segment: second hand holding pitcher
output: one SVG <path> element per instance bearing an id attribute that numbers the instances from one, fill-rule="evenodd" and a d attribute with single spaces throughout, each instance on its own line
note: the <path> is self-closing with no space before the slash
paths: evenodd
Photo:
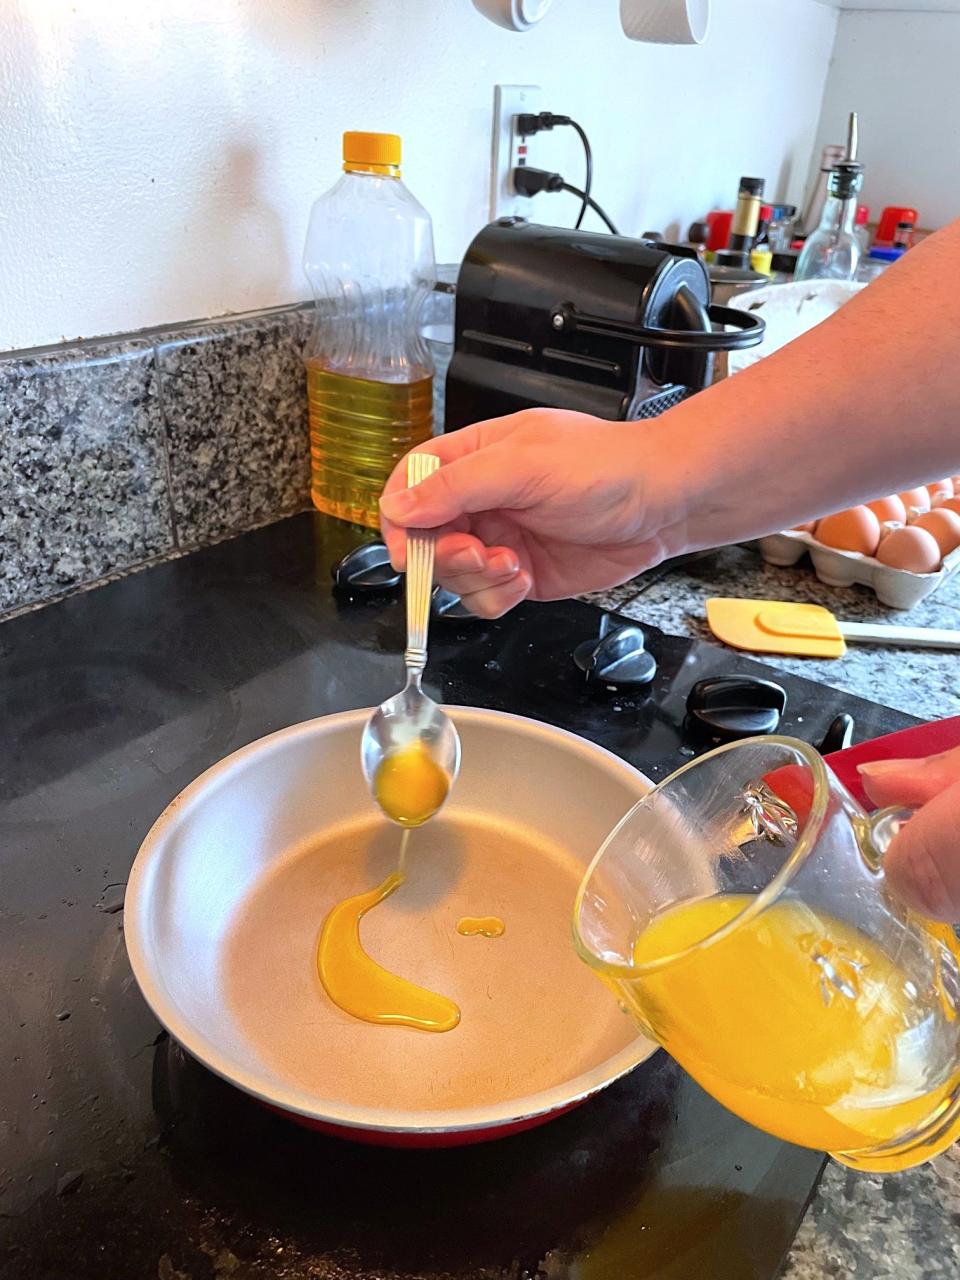
<path id="1" fill-rule="evenodd" d="M 434 563 L 434 533 L 425 531 L 410 531 L 407 536 L 406 601 L 407 645 L 404 656 L 407 678 L 404 689 L 379 706 L 365 726 L 361 746 L 362 769 L 376 801 L 391 820 L 406 828 L 420 826 L 441 809 L 460 771 L 461 743 L 455 726 L 436 703 L 423 692 L 421 682 L 427 659 L 427 645 Z M 439 468 L 439 458 L 429 453 L 414 453 L 407 459 L 407 486 L 416 485 Z"/>

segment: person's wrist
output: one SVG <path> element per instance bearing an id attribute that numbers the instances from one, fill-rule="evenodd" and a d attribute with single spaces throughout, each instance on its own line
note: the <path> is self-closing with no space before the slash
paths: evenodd
<path id="1" fill-rule="evenodd" d="M 631 422 L 624 425 L 631 430 L 628 449 L 630 474 L 639 478 L 636 500 L 646 541 L 655 545 L 657 560 L 679 556 L 691 549 L 690 540 L 694 522 L 691 501 L 697 495 L 683 457 L 687 454 L 680 442 L 676 428 L 670 421 L 672 413 L 648 422 Z"/>
<path id="2" fill-rule="evenodd" d="M 753 482 L 741 451 L 732 447 L 724 428 L 726 417 L 723 383 L 685 401 L 650 423 L 645 443 L 648 454 L 647 472 L 651 477 L 651 499 L 661 523 L 661 537 L 669 557 L 723 545 L 746 534 L 745 512 L 755 513 L 760 505 L 752 491 Z"/>

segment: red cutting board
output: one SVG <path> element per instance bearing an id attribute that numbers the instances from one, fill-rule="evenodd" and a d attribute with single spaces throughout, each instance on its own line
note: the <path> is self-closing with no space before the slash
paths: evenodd
<path id="1" fill-rule="evenodd" d="M 960 716 L 941 721 L 924 724 L 865 742 L 824 757 L 827 764 L 850 793 L 867 811 L 873 808 L 863 789 L 857 767 L 868 762 L 899 758 L 920 758 L 960 746 Z M 812 782 L 809 773 L 800 766 L 792 765 L 782 767 L 765 776 L 765 780 L 775 793 L 788 804 L 803 821 L 807 816 L 812 798 Z"/>
<path id="2" fill-rule="evenodd" d="M 863 790 L 857 770 L 858 765 L 880 760 L 903 758 L 921 758 L 960 746 L 960 716 L 920 725 L 859 744 L 827 756 L 826 760 L 832 770 L 851 794 L 867 809 L 872 807 Z"/>

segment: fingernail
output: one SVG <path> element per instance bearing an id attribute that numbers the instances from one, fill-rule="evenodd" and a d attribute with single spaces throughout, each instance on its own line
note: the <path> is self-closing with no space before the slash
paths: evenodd
<path id="1" fill-rule="evenodd" d="M 508 552 L 500 552 L 493 556 L 490 561 L 490 567 L 495 573 L 502 574 L 515 574 L 519 569 L 519 563 L 516 557 Z"/>
<path id="2" fill-rule="evenodd" d="M 474 548 L 466 548 L 452 556 L 449 561 L 449 570 L 455 573 L 479 571 L 483 568 L 483 558 L 478 549 Z"/>
<path id="3" fill-rule="evenodd" d="M 382 497 L 380 501 L 381 510 L 387 518 L 396 522 L 401 522 L 413 515 L 419 503 L 419 498 L 412 489 L 404 489 Z"/>
<path id="4" fill-rule="evenodd" d="M 906 764 L 920 765 L 921 761 L 911 762 L 900 760 L 882 760 L 864 763 L 857 766 L 857 770 L 861 777 L 871 779 L 890 775 L 901 772 Z"/>

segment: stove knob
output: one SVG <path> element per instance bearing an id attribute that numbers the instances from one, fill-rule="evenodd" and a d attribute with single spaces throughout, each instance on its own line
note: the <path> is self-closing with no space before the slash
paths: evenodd
<path id="1" fill-rule="evenodd" d="M 698 681 L 691 689 L 686 702 L 687 719 L 685 728 L 694 735 L 724 742 L 776 732 L 786 707 L 787 697 L 785 690 L 775 682 L 757 678 L 734 676 L 715 676 Z"/>
<path id="2" fill-rule="evenodd" d="M 431 602 L 431 617 L 435 620 L 441 621 L 445 620 L 460 621 L 476 619 L 477 615 L 472 614 L 457 595 L 441 587 L 437 587 L 434 591 Z"/>
<path id="3" fill-rule="evenodd" d="M 390 591 L 399 585 L 402 575 L 393 568 L 386 546 L 379 542 L 370 542 L 352 549 L 332 568 L 332 575 L 336 589 L 348 592 L 379 592 Z"/>
<path id="4" fill-rule="evenodd" d="M 852 744 L 855 724 L 853 717 L 848 713 L 841 713 L 832 722 L 817 749 L 824 756 L 846 749 Z"/>
<path id="5" fill-rule="evenodd" d="M 373 542 L 354 548 L 333 567 L 332 574 L 336 589 L 344 592 L 381 593 L 390 592 L 400 584 L 403 576 L 392 567 L 385 544 Z M 431 605 L 431 614 L 434 619 L 462 621 L 476 617 L 463 604 L 459 597 L 439 586 L 434 589 Z"/>
<path id="6" fill-rule="evenodd" d="M 618 687 L 647 685 L 653 680 L 657 670 L 656 660 L 645 648 L 645 637 L 640 627 L 634 624 L 625 624 L 610 630 L 610 615 L 604 615 L 598 638 L 589 640 L 578 646 L 573 655 L 576 664 L 588 679 Z"/>

